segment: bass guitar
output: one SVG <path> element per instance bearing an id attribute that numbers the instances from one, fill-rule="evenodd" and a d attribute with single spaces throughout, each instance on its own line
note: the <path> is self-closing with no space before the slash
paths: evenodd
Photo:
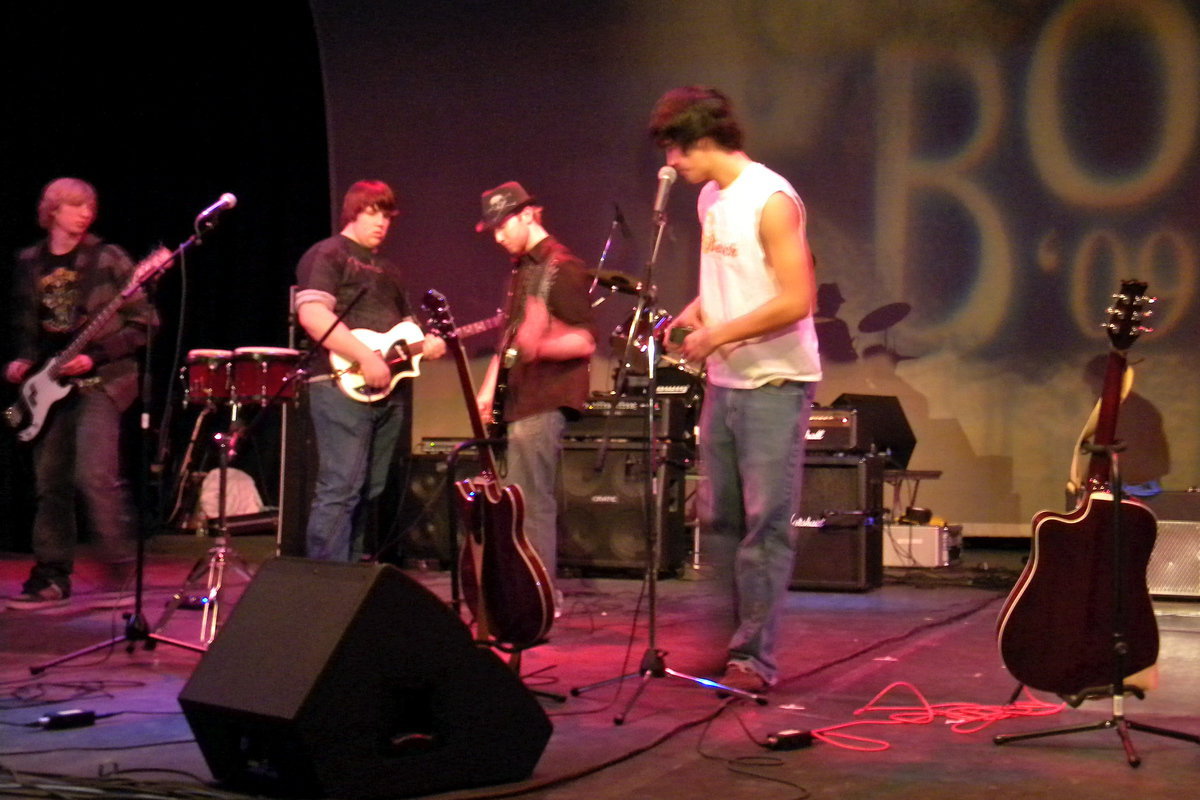
<path id="1" fill-rule="evenodd" d="M 35 373 L 24 380 L 20 388 L 18 398 L 5 412 L 5 421 L 17 430 L 17 439 L 26 442 L 34 440 L 44 427 L 48 414 L 54 404 L 70 393 L 74 387 L 71 377 L 62 375 L 61 369 L 79 355 L 101 332 L 107 323 L 143 284 L 166 269 L 174 256 L 167 248 L 160 248 L 137 264 L 127 283 L 113 299 L 90 319 L 88 323 L 62 351 L 47 360 Z"/>
<path id="2" fill-rule="evenodd" d="M 1145 576 L 1156 536 L 1156 521 L 1152 512 L 1138 500 L 1124 498 L 1116 504 L 1111 487 L 1120 477 L 1112 474 L 1110 457 L 1099 449 L 1113 445 L 1127 364 L 1126 353 L 1141 333 L 1148 331 L 1141 324 L 1147 316 L 1146 283 L 1124 280 L 1111 308 L 1106 326 L 1111 344 L 1087 472 L 1077 507 L 1067 515 L 1044 510 L 1033 517 L 1031 557 L 1003 606 L 998 624 L 998 643 L 1002 660 L 1016 680 L 1029 687 L 1065 696 L 1079 695 L 1113 686 L 1118 666 L 1118 647 L 1127 650 L 1121 658 L 1122 679 L 1155 665 L 1160 639 Z M 1114 515 L 1119 515 L 1120 548 L 1114 540 Z M 1114 642 L 1114 633 L 1123 633 L 1123 643 Z"/>
<path id="3" fill-rule="evenodd" d="M 480 450 L 482 474 L 455 483 L 460 520 L 466 533 L 460 555 L 460 578 L 463 596 L 476 621 L 477 638 L 521 649 L 534 645 L 546 636 L 554 619 L 554 597 L 550 577 L 540 557 L 524 534 L 524 498 L 520 486 L 501 484 L 492 447 L 482 446 Z M 457 336 L 446 298 L 431 289 L 425 296 L 424 305 L 431 313 L 430 326 L 444 338 L 456 364 L 475 439 L 487 439 L 487 432 L 475 401 L 475 393 L 464 350 Z"/>
<path id="4" fill-rule="evenodd" d="M 362 402 L 373 402 L 387 397 L 402 379 L 419 375 L 419 363 L 423 355 L 424 334 L 416 323 L 405 319 L 386 332 L 379 332 L 364 328 L 352 329 L 351 333 L 361 342 L 382 356 L 392 372 L 392 377 L 386 387 L 374 388 L 366 385 L 357 363 L 330 351 L 329 359 L 332 370 L 331 376 L 347 397 Z M 504 322 L 504 315 L 499 312 L 493 317 L 463 326 L 454 331 L 455 338 L 465 338 L 497 328 Z"/>

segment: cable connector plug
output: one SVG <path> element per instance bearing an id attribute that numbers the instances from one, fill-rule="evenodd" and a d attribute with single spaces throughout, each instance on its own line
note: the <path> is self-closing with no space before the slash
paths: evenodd
<path id="1" fill-rule="evenodd" d="M 771 750 L 782 751 L 801 749 L 809 747 L 815 742 L 812 732 L 807 730 L 783 730 L 768 736 L 766 740 L 766 747 Z"/>
<path id="2" fill-rule="evenodd" d="M 70 709 L 50 713 L 42 716 L 37 721 L 39 726 L 44 730 L 59 730 L 90 726 L 94 724 L 97 718 L 95 712 L 91 710 Z"/>

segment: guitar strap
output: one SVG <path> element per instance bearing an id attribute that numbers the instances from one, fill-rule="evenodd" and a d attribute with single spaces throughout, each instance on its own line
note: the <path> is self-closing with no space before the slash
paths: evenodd
<path id="1" fill-rule="evenodd" d="M 1077 495 L 1083 484 L 1088 463 L 1091 457 L 1083 452 L 1083 444 L 1094 435 L 1098 421 L 1102 402 L 1102 398 L 1097 400 L 1078 438 L 1073 455 L 1067 489 L 1069 494 Z M 1127 365 L 1123 373 L 1120 400 L 1124 401 L 1132 389 L 1134 374 L 1132 366 Z"/>

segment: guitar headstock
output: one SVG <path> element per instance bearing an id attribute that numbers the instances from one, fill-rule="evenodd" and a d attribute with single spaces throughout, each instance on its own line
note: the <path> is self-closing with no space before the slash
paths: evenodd
<path id="1" fill-rule="evenodd" d="M 1119 292 L 1112 296 L 1113 303 L 1105 310 L 1109 317 L 1102 327 L 1107 330 L 1111 344 L 1115 349 L 1123 351 L 1131 347 L 1141 334 L 1152 332 L 1153 329 L 1143 324 L 1154 314 L 1147 307 L 1155 302 L 1155 298 L 1146 296 L 1147 282 L 1133 280 L 1122 280 Z"/>
<path id="2" fill-rule="evenodd" d="M 170 265 L 174 257 L 174 253 L 165 247 L 159 247 L 135 266 L 132 276 L 123 290 L 121 295 L 128 297 L 142 285 L 162 272 Z"/>
<path id="3" fill-rule="evenodd" d="M 429 313 L 429 326 L 440 336 L 444 339 L 454 338 L 455 324 L 446 297 L 434 289 L 428 289 L 421 304 Z"/>

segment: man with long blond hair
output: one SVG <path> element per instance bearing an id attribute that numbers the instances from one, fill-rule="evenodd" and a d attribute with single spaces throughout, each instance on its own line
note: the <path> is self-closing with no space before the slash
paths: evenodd
<path id="1" fill-rule="evenodd" d="M 133 599 L 128 582 L 132 567 L 135 520 L 129 488 L 120 468 L 120 418 L 138 395 L 137 351 L 145 345 L 158 316 L 141 290 L 131 293 L 80 354 L 61 366 L 60 375 L 75 385 L 73 391 L 55 404 L 33 445 L 37 506 L 31 540 L 36 561 L 20 592 L 5 602 L 11 610 L 39 610 L 71 604 L 76 543 L 76 489 L 82 496 L 102 567 L 93 593 L 77 597 L 92 608 L 128 605 Z M 45 186 L 38 207 L 38 222 L 48 232 L 45 240 L 20 252 L 15 269 L 13 331 L 17 357 L 5 366 L 5 378 L 14 384 L 24 381 L 36 365 L 67 347 L 93 318 L 121 293 L 135 267 L 122 249 L 88 232 L 97 214 L 97 195 L 90 183 L 74 178 L 60 178 Z"/>

